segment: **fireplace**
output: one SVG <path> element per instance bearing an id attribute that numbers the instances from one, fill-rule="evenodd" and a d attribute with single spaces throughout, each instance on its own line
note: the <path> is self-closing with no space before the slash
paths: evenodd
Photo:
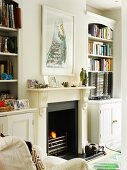
<path id="1" fill-rule="evenodd" d="M 53 103 L 49 103 L 47 109 L 47 151 L 48 155 L 53 155 L 63 157 L 72 156 L 73 154 L 73 156 L 78 154 L 78 101 L 70 101 L 66 102 L 61 102 Z"/>
<path id="2" fill-rule="evenodd" d="M 78 134 L 78 140 L 77 144 L 75 143 L 73 147 L 77 147 L 78 144 L 78 153 L 80 153 L 84 152 L 84 148 L 87 143 L 88 143 L 87 138 L 87 106 L 88 98 L 90 90 L 91 89 L 96 88 L 94 87 L 66 87 L 64 88 L 52 88 L 32 89 L 28 89 L 29 95 L 30 107 L 34 107 L 37 108 L 37 113 L 34 114 L 34 127 L 35 137 L 34 139 L 36 144 L 40 145 L 44 153 L 47 153 L 47 116 L 48 118 L 47 110 L 48 106 L 53 103 L 53 104 L 58 103 L 65 102 L 78 101 L 78 119 L 77 117 L 78 125 L 78 132 L 74 132 Z M 76 153 L 76 148 L 75 151 Z"/>

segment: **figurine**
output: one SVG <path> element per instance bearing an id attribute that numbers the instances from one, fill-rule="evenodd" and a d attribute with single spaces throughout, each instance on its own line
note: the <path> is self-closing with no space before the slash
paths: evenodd
<path id="1" fill-rule="evenodd" d="M 87 75 L 86 70 L 85 71 L 82 67 L 80 74 L 80 80 L 82 83 L 82 85 L 86 86 L 87 84 L 87 79 L 88 79 Z"/>

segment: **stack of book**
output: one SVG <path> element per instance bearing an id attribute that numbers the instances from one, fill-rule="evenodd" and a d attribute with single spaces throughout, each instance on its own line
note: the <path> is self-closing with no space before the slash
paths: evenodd
<path id="1" fill-rule="evenodd" d="M 108 56 L 112 56 L 112 45 L 108 43 L 100 42 L 93 41 L 89 41 L 88 46 L 88 52 L 89 54 L 98 55 Z"/>
<path id="2" fill-rule="evenodd" d="M 105 99 L 107 95 L 108 99 L 110 97 L 112 97 L 112 72 L 89 72 L 88 75 L 88 85 L 91 86 L 95 86 L 96 88 L 91 90 L 90 94 L 89 99 L 100 98 L 98 99 L 105 97 Z"/>
<path id="3" fill-rule="evenodd" d="M 105 26 L 101 24 L 89 24 L 89 34 L 92 36 L 101 38 L 108 39 L 112 40 L 113 38 L 113 30 L 108 27 Z"/>
<path id="4" fill-rule="evenodd" d="M 0 0 L 0 26 L 2 26 L 12 28 L 21 28 L 21 9 L 19 8 L 17 3 L 11 0 Z"/>

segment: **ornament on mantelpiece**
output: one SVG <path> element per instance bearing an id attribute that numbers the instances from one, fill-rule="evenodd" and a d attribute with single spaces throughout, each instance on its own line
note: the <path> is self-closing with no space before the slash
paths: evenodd
<path id="1" fill-rule="evenodd" d="M 86 70 L 83 69 L 85 68 L 82 68 L 80 74 L 80 80 L 83 86 L 86 86 L 87 84 L 87 79 L 88 79 L 87 75 Z"/>

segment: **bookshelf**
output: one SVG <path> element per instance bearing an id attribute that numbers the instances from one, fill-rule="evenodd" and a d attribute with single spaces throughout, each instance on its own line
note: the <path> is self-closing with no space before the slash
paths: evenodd
<path id="1" fill-rule="evenodd" d="M 18 33 L 19 33 L 18 29 L 21 28 L 21 10 L 17 2 L 10 0 L 0 0 L 0 99 L 4 97 L 11 98 L 18 98 L 18 57 L 19 59 L 18 52 Z"/>
<path id="2" fill-rule="evenodd" d="M 92 13 L 89 13 L 87 14 L 88 18 L 88 85 L 93 86 L 97 87 L 96 88 L 91 90 L 90 96 L 89 99 L 99 99 L 112 98 L 113 96 L 113 29 L 115 21 L 112 20 L 105 17 L 100 16 Z"/>
<path id="3" fill-rule="evenodd" d="M 116 62 L 120 62 L 115 60 L 114 51 L 114 39 L 115 39 L 114 35 L 115 21 L 111 19 L 102 16 L 89 12 L 87 13 L 88 25 L 88 49 L 87 53 L 88 59 L 88 85 L 90 86 L 94 86 L 97 88 L 91 90 L 88 103 L 88 142 L 91 143 L 96 143 L 101 145 L 105 145 L 109 141 L 113 140 L 117 141 L 119 139 L 120 141 L 121 131 L 120 133 L 121 123 L 121 99 L 119 98 L 114 98 L 114 94 L 113 90 L 117 85 L 114 80 L 116 75 L 115 73 L 116 71 L 114 65 Z"/>

